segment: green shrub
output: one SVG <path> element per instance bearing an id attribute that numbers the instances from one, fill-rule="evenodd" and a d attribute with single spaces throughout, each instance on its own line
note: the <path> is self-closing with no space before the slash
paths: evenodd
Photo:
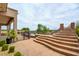
<path id="1" fill-rule="evenodd" d="M 15 36 L 17 36 L 15 31 L 14 30 L 10 30 L 8 33 L 8 36 L 14 39 L 17 37 Z"/>
<path id="2" fill-rule="evenodd" d="M 23 55 L 19 52 L 17 52 L 13 55 L 16 56 L 21 56 Z"/>
<path id="3" fill-rule="evenodd" d="M 76 33 L 79 37 L 79 28 L 76 28 Z"/>
<path id="4" fill-rule="evenodd" d="M 9 52 L 7 53 L 13 53 L 15 50 L 15 46 L 11 46 L 9 49 Z"/>
<path id="5" fill-rule="evenodd" d="M 8 50 L 9 45 L 8 44 L 4 44 L 2 47 L 2 51 L 4 51 Z"/>
<path id="6" fill-rule="evenodd" d="M 1 40 L 3 41 L 0 41 L 0 47 L 4 45 L 5 44 L 6 44 L 5 40 Z"/>

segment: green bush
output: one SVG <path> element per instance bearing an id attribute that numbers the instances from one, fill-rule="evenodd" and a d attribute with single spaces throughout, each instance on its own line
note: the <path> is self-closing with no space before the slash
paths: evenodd
<path id="1" fill-rule="evenodd" d="M 17 37 L 15 36 L 17 36 L 15 31 L 14 30 L 10 30 L 8 33 L 8 36 L 14 39 Z"/>
<path id="2" fill-rule="evenodd" d="M 0 41 L 0 47 L 4 45 L 5 44 L 6 44 L 5 40 L 1 40 L 3 41 Z"/>
<path id="3" fill-rule="evenodd" d="M 7 53 L 13 53 L 15 50 L 15 46 L 11 46 L 9 49 L 9 52 Z"/>
<path id="4" fill-rule="evenodd" d="M 9 45 L 8 44 L 4 44 L 2 47 L 2 51 L 4 51 L 8 50 Z"/>
<path id="5" fill-rule="evenodd" d="M 79 28 L 76 28 L 76 33 L 79 37 Z"/>
<path id="6" fill-rule="evenodd" d="M 16 56 L 21 56 L 23 55 L 19 52 L 17 52 L 13 55 Z"/>

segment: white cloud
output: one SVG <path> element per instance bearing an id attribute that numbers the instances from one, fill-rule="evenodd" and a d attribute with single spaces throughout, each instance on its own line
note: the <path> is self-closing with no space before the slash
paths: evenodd
<path id="1" fill-rule="evenodd" d="M 18 21 L 18 26 L 19 28 L 26 27 L 30 27 L 32 29 L 36 28 L 34 29 L 36 29 L 37 24 L 42 23 L 40 24 L 44 24 L 49 27 L 53 29 L 58 28 L 60 23 L 64 23 L 67 27 L 67 23 L 68 24 L 73 21 L 79 20 L 78 18 L 79 14 L 79 4 L 54 4 L 56 3 L 52 4 L 53 3 L 49 4 L 50 3 L 46 4 L 31 4 L 27 3 L 29 4 L 10 4 L 11 6 L 12 7 L 19 10 Z"/>

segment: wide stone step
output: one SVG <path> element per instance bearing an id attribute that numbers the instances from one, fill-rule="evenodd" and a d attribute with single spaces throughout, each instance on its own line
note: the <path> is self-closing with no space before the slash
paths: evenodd
<path id="1" fill-rule="evenodd" d="M 77 37 L 75 36 L 70 36 L 62 35 L 58 35 L 54 34 L 53 36 L 58 37 L 66 38 L 77 39 Z"/>
<path id="2" fill-rule="evenodd" d="M 70 32 L 68 31 L 72 32 L 75 32 L 75 30 L 65 29 L 64 30 L 60 30 L 60 32 L 64 31 L 65 32 Z"/>
<path id="3" fill-rule="evenodd" d="M 68 33 L 66 34 L 70 33 L 68 34 L 74 34 L 76 32 L 66 31 L 59 31 L 59 33 Z"/>
<path id="4" fill-rule="evenodd" d="M 57 37 L 50 35 L 42 35 L 38 36 L 38 37 L 42 36 L 48 38 L 46 37 L 53 39 L 64 41 L 73 42 L 77 42 L 78 44 L 78 40 L 76 39 L 65 38 L 61 37 Z"/>
<path id="5" fill-rule="evenodd" d="M 78 53 L 70 50 L 62 49 L 55 46 L 47 43 L 47 42 L 39 40 L 34 40 L 34 41 L 43 45 L 59 53 L 69 56 L 75 56 L 79 55 Z"/>
<path id="6" fill-rule="evenodd" d="M 74 42 L 71 42 L 59 40 L 53 39 L 51 37 L 47 37 L 41 36 L 43 37 L 38 37 L 35 39 L 44 39 L 54 42 L 62 44 L 67 45 L 78 47 L 79 46 L 78 43 Z"/>
<path id="7" fill-rule="evenodd" d="M 62 33 L 62 32 L 67 33 L 75 33 L 75 31 L 58 31 Z"/>
<path id="8" fill-rule="evenodd" d="M 78 40 L 76 39 L 65 38 L 59 37 L 54 37 L 54 36 L 51 38 L 63 41 L 74 42 L 78 43 Z"/>
<path id="9" fill-rule="evenodd" d="M 78 52 L 79 54 L 79 47 L 76 47 L 72 46 L 74 47 L 66 45 L 65 45 L 58 43 L 53 42 L 48 40 L 40 39 L 40 40 L 52 45 L 57 46 L 55 47 L 66 49 L 71 51 Z"/>
<path id="10" fill-rule="evenodd" d="M 69 33 L 62 33 L 58 32 L 60 33 L 55 33 L 55 35 L 61 35 L 72 36 L 76 36 L 76 34 L 71 33 L 73 34 Z"/>
<path id="11" fill-rule="evenodd" d="M 74 35 L 77 33 L 65 32 L 58 32 L 56 33 L 63 34 L 68 34 L 71 35 L 69 34 Z"/>
<path id="12" fill-rule="evenodd" d="M 59 31 L 69 31 L 74 32 L 74 30 L 70 29 L 64 29 Z"/>

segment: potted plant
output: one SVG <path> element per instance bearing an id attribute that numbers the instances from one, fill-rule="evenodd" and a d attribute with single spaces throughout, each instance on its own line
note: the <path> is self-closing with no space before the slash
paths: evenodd
<path id="1" fill-rule="evenodd" d="M 8 45 L 9 44 L 12 43 L 12 40 L 13 42 L 16 37 L 16 32 L 14 30 L 10 30 L 8 33 L 8 36 L 6 40 Z"/>

